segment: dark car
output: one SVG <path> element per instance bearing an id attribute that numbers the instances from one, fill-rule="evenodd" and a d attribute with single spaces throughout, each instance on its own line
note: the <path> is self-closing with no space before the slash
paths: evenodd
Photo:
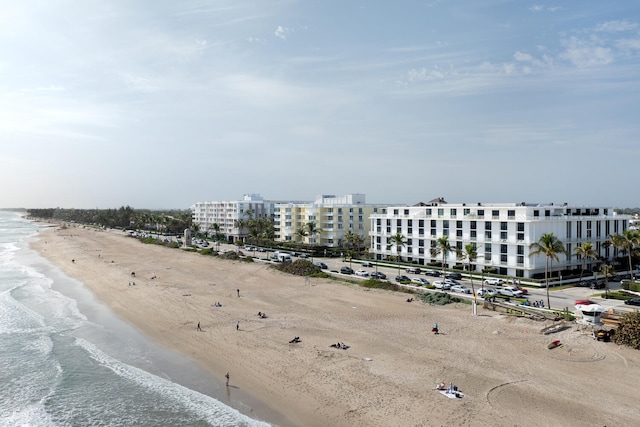
<path id="1" fill-rule="evenodd" d="M 427 276 L 436 277 L 441 277 L 441 272 L 436 270 L 425 270 L 424 274 Z"/>
<path id="2" fill-rule="evenodd" d="M 326 269 L 328 268 L 326 264 L 323 262 L 317 262 L 314 264 L 322 269 Z"/>
<path id="3" fill-rule="evenodd" d="M 385 279 L 388 277 L 383 273 L 381 272 L 372 272 L 370 275 L 370 277 L 384 280 Z"/>
<path id="4" fill-rule="evenodd" d="M 630 305 L 640 306 L 640 298 L 630 298 L 632 299 L 625 300 L 625 304 Z"/>
<path id="5" fill-rule="evenodd" d="M 416 274 L 420 274 L 421 270 L 419 267 L 408 267 L 410 268 L 406 268 L 406 272 L 409 273 Z"/>
<path id="6" fill-rule="evenodd" d="M 410 278 L 404 275 L 398 275 L 400 276 L 396 276 L 395 281 L 398 282 L 410 282 L 411 280 Z"/>
<path id="7" fill-rule="evenodd" d="M 340 273 L 345 274 L 350 274 L 348 275 L 354 274 L 354 270 L 351 268 L 346 266 L 342 266 L 340 270 Z"/>
<path id="8" fill-rule="evenodd" d="M 449 273 L 445 275 L 445 278 L 450 279 L 456 280 L 460 280 L 462 279 L 462 275 L 459 273 L 452 272 L 454 273 Z"/>

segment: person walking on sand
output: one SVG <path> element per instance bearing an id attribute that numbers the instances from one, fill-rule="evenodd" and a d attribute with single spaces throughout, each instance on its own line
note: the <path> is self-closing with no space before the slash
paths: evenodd
<path id="1" fill-rule="evenodd" d="M 240 291 L 241 290 L 237 289 L 237 296 L 240 297 Z"/>
<path id="2" fill-rule="evenodd" d="M 226 386 L 228 387 L 229 385 L 230 375 L 228 371 L 225 376 L 226 380 Z"/>
<path id="3" fill-rule="evenodd" d="M 239 329 L 239 321 L 237 321 L 236 328 L 237 332 Z"/>
<path id="4" fill-rule="evenodd" d="M 197 331 L 201 331 L 201 327 L 200 322 L 198 322 L 197 327 Z"/>

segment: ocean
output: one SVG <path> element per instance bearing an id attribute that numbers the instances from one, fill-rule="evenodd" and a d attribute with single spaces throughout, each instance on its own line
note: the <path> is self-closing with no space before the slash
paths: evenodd
<path id="1" fill-rule="evenodd" d="M 201 370 L 189 359 L 156 345 L 127 324 L 117 318 L 79 282 L 68 277 L 28 247 L 28 242 L 42 226 L 22 218 L 20 213 L 0 211 L 0 426 L 269 426 L 270 424 L 250 418 L 251 409 L 233 398 L 223 383 Z"/>

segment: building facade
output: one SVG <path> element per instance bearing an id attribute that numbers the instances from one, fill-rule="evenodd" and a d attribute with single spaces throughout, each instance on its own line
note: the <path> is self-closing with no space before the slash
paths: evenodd
<path id="1" fill-rule="evenodd" d="M 559 261 L 553 263 L 553 271 L 581 269 L 584 261 L 574 254 L 575 247 L 590 241 L 601 258 L 610 259 L 618 255 L 617 250 L 604 244 L 612 234 L 618 234 L 629 227 L 630 216 L 615 214 L 613 208 L 599 207 L 580 207 L 567 205 L 514 203 L 498 204 L 448 204 L 442 199 L 414 206 L 389 206 L 385 212 L 370 215 L 370 251 L 378 260 L 397 256 L 397 247 L 389 243 L 391 236 L 400 233 L 406 238 L 407 244 L 400 249 L 400 257 L 404 260 L 422 265 L 442 261 L 442 255 L 433 258 L 431 251 L 440 237 L 447 236 L 452 247 L 463 250 L 465 245 L 471 243 L 475 245 L 479 257 L 471 264 L 474 271 L 490 270 L 502 275 L 527 278 L 544 276 L 546 260 L 544 255 L 530 256 L 530 245 L 538 241 L 543 234 L 552 233 L 564 243 L 569 257 L 560 254 Z M 456 257 L 456 252 L 446 253 L 446 264 L 450 267 L 468 263 Z M 598 260 L 586 259 L 587 269 L 593 266 Z"/>
<path id="2" fill-rule="evenodd" d="M 385 205 L 367 205 L 365 194 L 349 194 L 344 196 L 326 195 L 318 195 L 314 202 L 304 203 L 277 203 L 274 208 L 275 237 L 277 241 L 290 241 L 334 247 L 341 246 L 346 235 L 350 232 L 360 235 L 365 240 L 365 248 L 368 241 L 370 223 L 369 215 L 384 211 Z M 314 235 L 301 235 L 298 230 L 304 230 L 309 221 L 313 223 L 320 231 Z"/>
<path id="3" fill-rule="evenodd" d="M 193 223 L 199 225 L 200 231 L 211 234 L 216 226 L 219 227 L 219 232 L 225 235 L 229 242 L 233 242 L 246 237 L 247 228 L 238 228 L 238 220 L 245 221 L 252 218 L 272 218 L 273 214 L 274 202 L 266 201 L 258 194 L 245 194 L 242 200 L 230 201 L 213 201 L 197 202 L 193 207 Z"/>

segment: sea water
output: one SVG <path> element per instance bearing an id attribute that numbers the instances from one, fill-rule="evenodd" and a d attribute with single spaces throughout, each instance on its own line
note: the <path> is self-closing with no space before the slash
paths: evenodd
<path id="1" fill-rule="evenodd" d="M 78 282 L 66 276 L 28 248 L 27 241 L 35 235 L 42 226 L 23 218 L 19 213 L 0 211 L 0 426 L 269 426 L 243 414 L 247 408 L 242 412 L 210 396 L 224 394 L 223 387 L 204 374 L 187 359 L 156 346 L 139 334 L 136 330 L 113 316 L 108 309 L 94 300 L 92 294 Z"/>

